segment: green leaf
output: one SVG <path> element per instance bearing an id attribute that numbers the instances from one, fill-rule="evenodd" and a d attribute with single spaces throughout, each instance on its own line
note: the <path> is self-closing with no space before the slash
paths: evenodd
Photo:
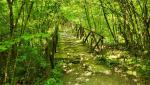
<path id="1" fill-rule="evenodd" d="M 7 50 L 8 48 L 4 46 L 0 46 L 0 52 L 3 52 Z"/>
<path id="2" fill-rule="evenodd" d="M 56 85 L 56 80 L 53 78 L 51 78 L 47 80 L 44 85 Z"/>

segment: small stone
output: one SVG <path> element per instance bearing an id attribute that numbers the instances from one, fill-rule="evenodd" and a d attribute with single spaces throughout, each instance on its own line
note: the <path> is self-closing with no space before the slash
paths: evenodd
<path id="1" fill-rule="evenodd" d="M 84 80 L 87 81 L 89 81 L 89 79 Z"/>
<path id="2" fill-rule="evenodd" d="M 87 72 L 83 75 L 86 76 L 91 76 L 92 74 L 92 72 Z"/>
<path id="3" fill-rule="evenodd" d="M 81 85 L 77 83 L 76 83 L 75 85 Z"/>

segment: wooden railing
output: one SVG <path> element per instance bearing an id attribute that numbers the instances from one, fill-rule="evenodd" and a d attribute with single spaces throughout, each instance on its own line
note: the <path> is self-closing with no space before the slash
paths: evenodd
<path id="1" fill-rule="evenodd" d="M 83 40 L 83 43 L 86 43 L 90 45 L 92 51 L 93 51 L 97 48 L 100 52 L 102 49 L 103 41 L 104 37 L 101 35 L 97 33 L 96 32 L 89 29 L 85 28 L 80 25 L 76 25 L 75 28 L 77 38 L 79 38 Z"/>

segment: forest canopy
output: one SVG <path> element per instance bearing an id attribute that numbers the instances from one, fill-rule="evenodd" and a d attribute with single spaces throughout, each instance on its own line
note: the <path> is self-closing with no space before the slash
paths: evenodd
<path id="1" fill-rule="evenodd" d="M 62 62 L 58 63 L 55 54 L 57 54 L 58 48 L 60 48 L 61 32 L 68 29 L 72 29 L 75 36 L 76 36 L 90 47 L 91 47 L 92 52 L 98 49 L 98 53 L 95 55 L 105 55 L 106 57 L 103 56 L 100 60 L 109 62 L 103 64 L 107 64 L 109 63 L 108 67 L 113 68 L 111 64 L 115 62 L 115 65 L 121 62 L 122 66 L 127 68 L 131 67 L 135 67 L 134 69 L 139 75 L 141 77 L 145 79 L 149 79 L 150 73 L 150 8 L 150 0 L 0 0 L 0 84 L 7 85 L 13 85 L 20 84 L 26 85 L 30 84 L 33 85 L 41 82 L 41 85 L 56 85 L 48 83 L 50 77 L 50 81 L 55 83 L 58 82 L 62 84 L 60 77 L 62 73 Z M 125 53 L 122 61 L 110 61 L 105 53 L 107 54 L 108 49 L 112 49 L 111 48 Z M 115 50 L 111 50 L 112 52 Z"/>

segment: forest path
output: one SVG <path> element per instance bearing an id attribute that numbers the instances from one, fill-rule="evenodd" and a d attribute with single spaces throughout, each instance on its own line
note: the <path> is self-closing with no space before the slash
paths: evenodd
<path id="1" fill-rule="evenodd" d="M 55 56 L 57 57 L 55 58 L 60 58 L 65 60 L 65 62 L 63 65 L 63 69 L 65 72 L 62 79 L 64 83 L 64 85 L 136 85 L 135 83 L 131 81 L 127 78 L 120 77 L 118 74 L 114 73 L 107 67 L 106 66 L 97 64 L 96 60 L 96 56 L 93 55 L 86 46 L 83 45 L 82 41 L 78 39 L 75 37 L 73 32 L 72 29 L 63 29 L 65 30 L 60 30 L 59 36 L 60 36 L 59 44 L 58 47 L 58 51 Z"/>

